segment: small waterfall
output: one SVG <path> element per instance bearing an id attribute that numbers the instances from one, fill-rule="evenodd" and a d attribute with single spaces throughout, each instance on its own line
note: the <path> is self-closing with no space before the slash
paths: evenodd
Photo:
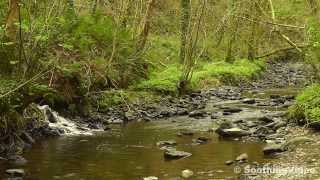
<path id="1" fill-rule="evenodd" d="M 84 124 L 77 123 L 65 118 L 61 116 L 59 116 L 59 114 L 51 109 L 48 105 L 44 105 L 42 106 L 38 106 L 38 107 L 44 114 L 46 120 L 49 124 L 49 126 L 50 128 L 59 130 L 64 135 L 92 135 L 92 132 L 94 132 L 90 129 Z"/>

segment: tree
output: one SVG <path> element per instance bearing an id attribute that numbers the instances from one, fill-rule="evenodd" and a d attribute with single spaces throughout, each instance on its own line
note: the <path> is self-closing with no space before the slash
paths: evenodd
<path id="1" fill-rule="evenodd" d="M 251 21 L 251 33 L 248 42 L 248 59 L 250 60 L 254 60 L 256 56 L 256 45 L 257 47 L 256 39 L 257 27 L 257 23 L 255 21 Z M 255 0 L 253 0 L 250 5 L 250 12 L 252 15 L 252 16 L 256 18 L 258 16 L 258 12 Z"/>
<path id="2" fill-rule="evenodd" d="M 182 10 L 181 17 L 181 37 L 180 54 L 180 63 L 183 64 L 185 60 L 186 56 L 187 37 L 189 33 L 190 16 L 191 10 L 191 1 L 189 0 L 181 0 L 181 12 Z"/>
<path id="3" fill-rule="evenodd" d="M 208 1 L 204 0 L 200 3 L 199 1 L 199 7 L 197 8 L 195 22 L 192 22 L 190 17 L 191 13 L 191 4 L 190 6 L 191 1 L 187 0 L 182 0 L 181 3 L 182 10 L 181 19 L 182 23 L 181 24 L 181 34 L 182 32 L 180 55 L 181 61 L 183 60 L 183 67 L 178 88 L 179 90 L 179 94 L 185 94 L 187 90 L 188 84 L 189 84 L 193 74 L 193 69 L 195 65 L 197 59 L 194 55 L 197 48 L 197 44 L 199 39 L 200 30 L 203 18 L 205 13 L 205 9 L 207 2 Z M 186 29 L 186 25 L 188 25 L 187 27 Z M 199 10 L 200 12 L 197 11 Z"/>
<path id="4" fill-rule="evenodd" d="M 149 0 L 146 11 L 145 15 L 143 19 L 142 31 L 140 33 L 138 41 L 137 49 L 140 51 L 142 51 L 145 47 L 145 45 L 147 41 L 150 29 L 151 23 L 152 14 L 153 8 L 155 4 L 155 0 Z"/>
<path id="5" fill-rule="evenodd" d="M 20 0 L 10 0 L 9 3 L 9 10 L 8 15 L 6 21 L 6 26 L 5 24 L 6 30 L 6 36 L 11 40 L 15 41 L 16 39 L 17 30 L 17 26 L 14 24 L 19 20 L 20 8 L 19 6 Z"/>
<path id="6" fill-rule="evenodd" d="M 320 79 L 320 67 L 319 63 L 320 57 L 320 49 L 319 45 L 320 41 L 320 35 L 319 31 L 320 25 L 319 19 L 320 21 L 320 5 L 319 1 L 315 0 L 307 0 L 308 3 L 311 10 L 311 15 L 312 13 L 313 18 L 311 18 L 309 30 L 309 39 L 311 46 L 310 50 L 308 55 L 310 55 L 309 58 L 310 63 L 313 68 L 315 72 L 315 75 L 317 79 Z"/>
<path id="7" fill-rule="evenodd" d="M 226 59 L 225 57 L 226 62 L 231 63 L 232 63 L 236 60 L 235 59 L 233 52 L 233 46 L 236 40 L 236 36 L 238 31 L 238 25 L 239 27 L 238 21 L 235 17 L 235 13 L 237 8 L 236 5 L 236 1 L 234 0 L 230 0 L 229 10 L 230 22 L 230 33 L 231 33 L 228 41 Z"/>

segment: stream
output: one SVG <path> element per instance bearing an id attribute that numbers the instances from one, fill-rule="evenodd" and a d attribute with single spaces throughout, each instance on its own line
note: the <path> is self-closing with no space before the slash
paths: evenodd
<path id="1" fill-rule="evenodd" d="M 93 135 L 68 135 L 56 138 L 52 138 L 42 141 L 36 143 L 31 150 L 25 153 L 24 156 L 29 162 L 22 168 L 26 171 L 26 179 L 37 179 L 41 180 L 58 179 L 86 179 L 102 180 L 106 179 L 115 180 L 127 180 L 142 179 L 145 177 L 154 176 L 160 179 L 180 179 L 181 171 L 188 168 L 194 172 L 194 177 L 191 179 L 217 179 L 236 178 L 240 175 L 234 172 L 234 165 L 229 166 L 225 164 L 226 161 L 233 160 L 242 153 L 248 154 L 248 163 L 261 164 L 271 163 L 275 160 L 264 156 L 262 150 L 266 143 L 259 141 L 242 140 L 238 138 L 230 139 L 225 139 L 221 138 L 215 133 L 209 130 L 217 128 L 219 119 L 228 119 L 233 121 L 242 120 L 254 120 L 264 116 L 267 113 L 280 113 L 285 111 L 287 107 L 260 105 L 270 101 L 270 95 L 291 96 L 297 93 L 299 89 L 289 88 L 285 89 L 271 89 L 258 92 L 250 92 L 242 94 L 243 98 L 252 98 L 257 99 L 260 103 L 250 104 L 243 103 L 239 100 L 226 100 L 213 96 L 206 104 L 204 111 L 219 113 L 222 107 L 240 107 L 242 111 L 234 114 L 222 115 L 217 119 L 213 118 L 209 115 L 205 117 L 198 118 L 194 118 L 187 116 L 176 116 L 163 120 L 147 122 L 142 121 L 130 123 L 124 126 L 118 125 L 112 125 L 111 131 L 103 132 L 94 132 Z M 192 153 L 192 156 L 176 160 L 165 160 L 164 153 L 156 144 L 158 141 L 173 140 L 177 143 L 176 149 Z M 0 177 L 5 178 L 5 170 L 9 168 L 20 168 L 0 162 Z M 177 133 L 182 130 L 186 130 L 194 132 L 194 136 L 177 136 Z M 206 137 L 211 140 L 203 144 L 197 144 L 194 139 L 199 137 Z"/>

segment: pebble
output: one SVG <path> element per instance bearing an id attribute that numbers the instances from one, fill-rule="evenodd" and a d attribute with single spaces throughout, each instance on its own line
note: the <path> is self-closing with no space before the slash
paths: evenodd
<path id="1" fill-rule="evenodd" d="M 183 170 L 181 174 L 182 177 L 187 179 L 192 177 L 194 174 L 194 172 L 188 169 L 184 170 Z"/>

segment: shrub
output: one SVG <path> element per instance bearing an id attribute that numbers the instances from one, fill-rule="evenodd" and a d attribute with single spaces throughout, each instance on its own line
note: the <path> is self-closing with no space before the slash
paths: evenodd
<path id="1" fill-rule="evenodd" d="M 296 98 L 296 104 L 289 109 L 289 117 L 294 119 L 297 120 L 302 120 L 307 123 L 319 123 L 320 121 L 320 93 L 319 95 L 320 89 L 320 84 L 315 84 L 311 86 L 302 91 Z"/>

